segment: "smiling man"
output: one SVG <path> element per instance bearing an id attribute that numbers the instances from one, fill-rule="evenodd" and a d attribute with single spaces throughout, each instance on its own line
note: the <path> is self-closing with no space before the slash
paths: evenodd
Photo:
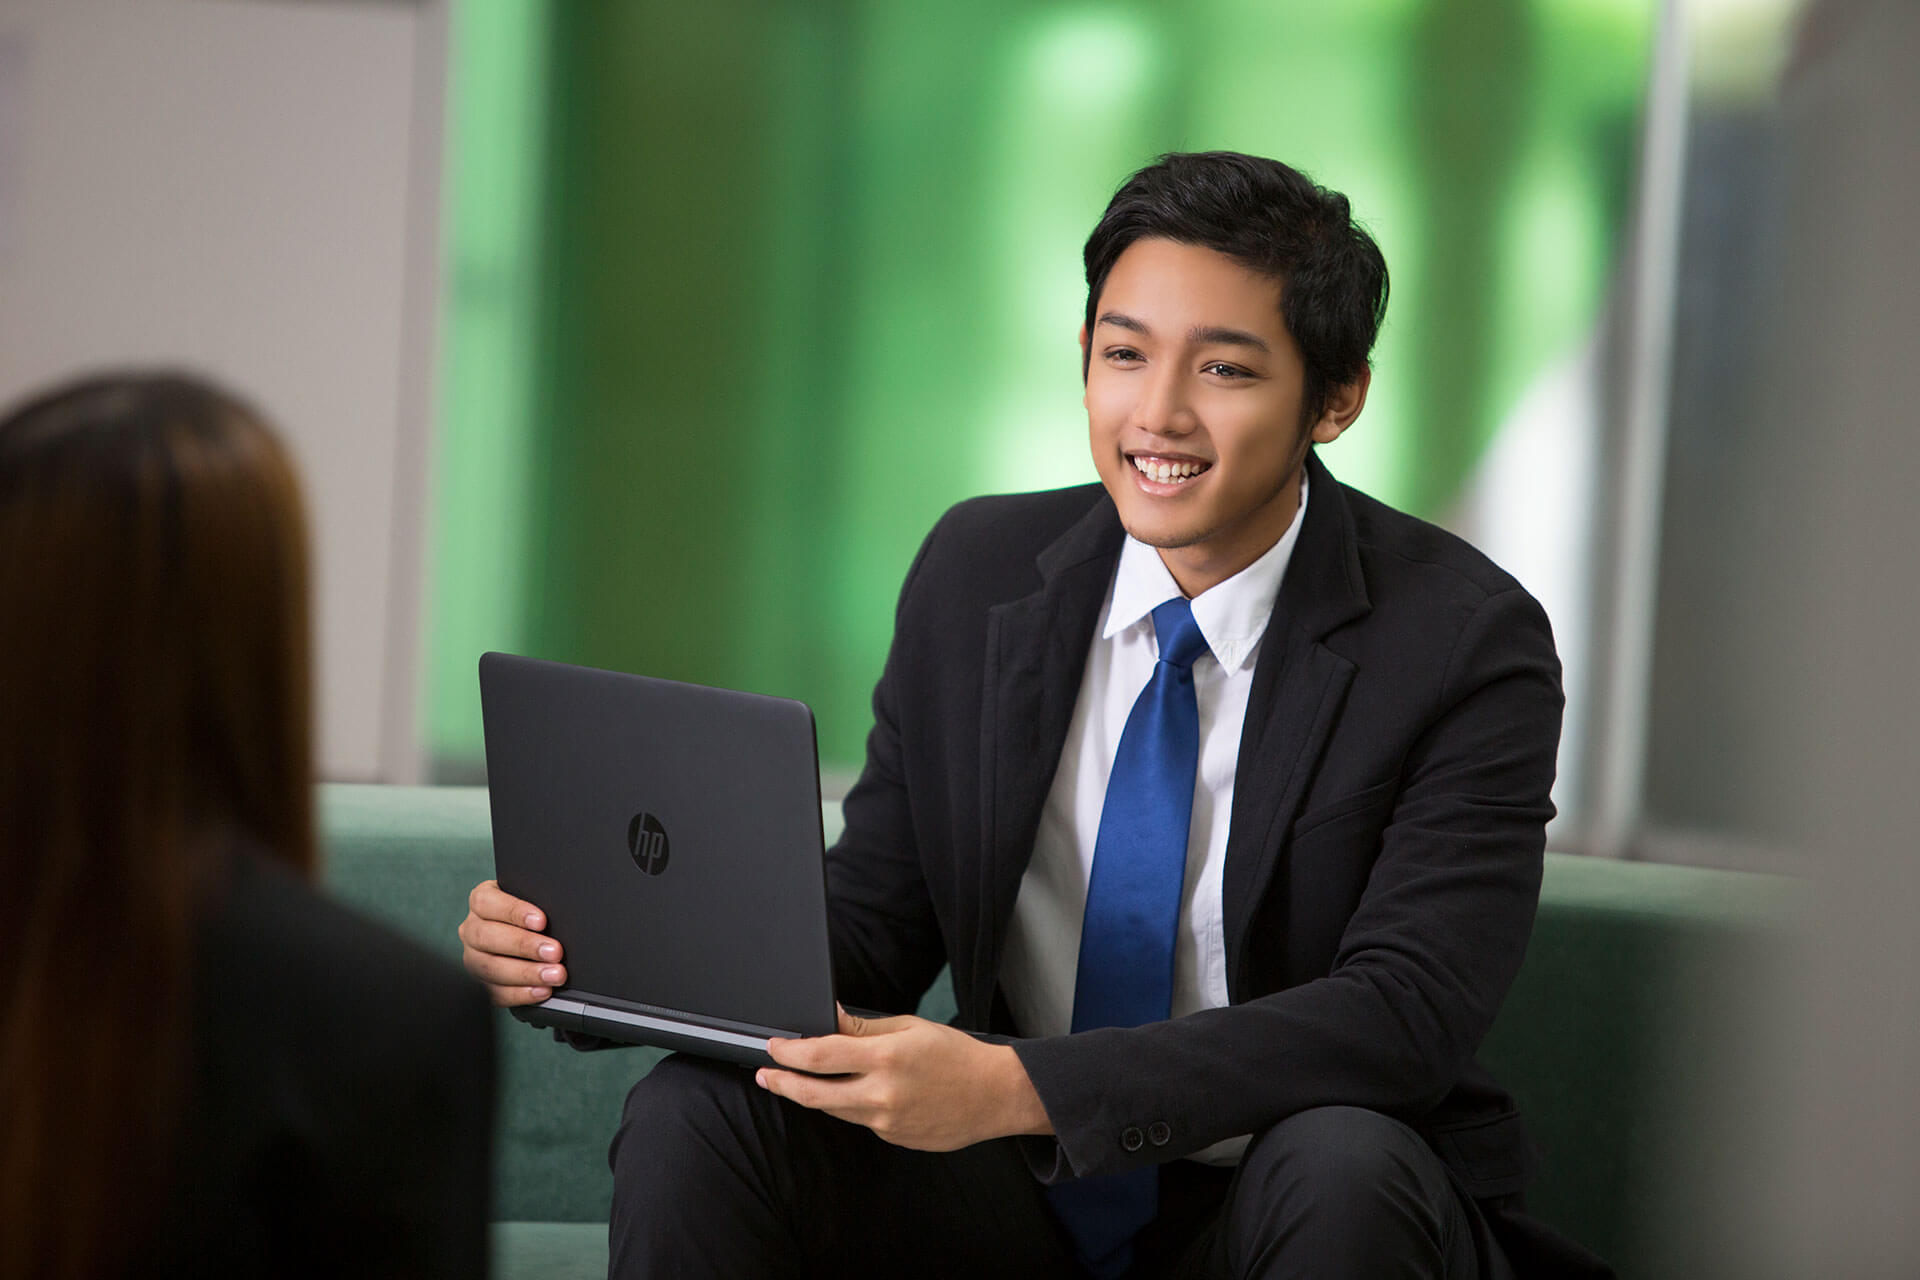
<path id="1" fill-rule="evenodd" d="M 864 766 L 828 864 L 836 983 L 844 1001 L 899 1016 L 843 1020 L 840 1035 L 772 1044 L 783 1071 L 668 1058 L 633 1090 L 614 1148 L 613 1271 L 632 1276 L 894 1275 L 1477 1276 L 1606 1274 L 1603 1266 L 1521 1213 L 1531 1154 L 1513 1102 L 1474 1058 L 1524 954 L 1537 899 L 1561 707 L 1557 660 L 1543 611 L 1513 580 L 1461 541 L 1340 485 L 1313 455 L 1361 415 L 1388 284 L 1383 258 L 1341 198 L 1275 161 L 1215 153 L 1167 156 L 1124 183 L 1086 244 L 1085 402 L 1099 486 L 963 502 L 931 531 L 904 583 Z M 469 966 L 507 1004 L 546 998 L 565 966 L 536 909 L 482 884 L 462 930 Z M 951 968 L 959 1012 L 953 1027 L 909 1014 L 943 965 Z"/>
<path id="2" fill-rule="evenodd" d="M 1207 245 L 1149 236 L 1129 242 L 1113 263 L 1081 334 L 1086 370 L 1086 405 L 1095 464 L 1129 538 L 1156 549 L 1185 596 L 1197 597 L 1242 572 L 1278 544 L 1299 511 L 1305 458 L 1312 443 L 1332 443 L 1361 412 L 1370 378 L 1363 347 L 1335 375 L 1321 368 L 1310 385 L 1305 360 L 1282 319 L 1283 280 Z M 1384 308 L 1385 270 L 1375 251 L 1380 304 Z"/>

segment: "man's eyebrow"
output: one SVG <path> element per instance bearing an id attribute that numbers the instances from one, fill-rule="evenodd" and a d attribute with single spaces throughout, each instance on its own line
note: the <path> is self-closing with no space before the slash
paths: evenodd
<path id="1" fill-rule="evenodd" d="M 1267 342 L 1255 334 L 1231 328 L 1214 326 L 1197 326 L 1188 333 L 1189 341 L 1196 345 L 1231 345 L 1251 348 L 1265 354 L 1271 354 L 1271 348 Z"/>
<path id="2" fill-rule="evenodd" d="M 1096 320 L 1096 327 L 1101 324 L 1106 324 L 1134 332 L 1143 336 L 1150 336 L 1151 330 L 1144 322 L 1123 313 L 1115 312 L 1105 312 Z"/>
<path id="3" fill-rule="evenodd" d="M 1245 347 L 1266 354 L 1271 354 L 1270 344 L 1256 334 L 1223 326 L 1196 326 L 1187 333 L 1188 341 L 1195 345 L 1229 345 Z M 1098 318 L 1095 325 L 1109 325 L 1136 333 L 1144 337 L 1152 334 L 1150 327 L 1141 320 L 1121 312 L 1104 312 Z"/>

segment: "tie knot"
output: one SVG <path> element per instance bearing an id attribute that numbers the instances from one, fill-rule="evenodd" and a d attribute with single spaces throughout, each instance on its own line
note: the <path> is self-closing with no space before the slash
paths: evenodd
<path id="1" fill-rule="evenodd" d="M 1176 597 L 1155 608 L 1152 613 L 1159 650 L 1159 660 L 1180 669 L 1188 669 L 1207 648 L 1206 641 L 1193 617 L 1188 599 Z"/>

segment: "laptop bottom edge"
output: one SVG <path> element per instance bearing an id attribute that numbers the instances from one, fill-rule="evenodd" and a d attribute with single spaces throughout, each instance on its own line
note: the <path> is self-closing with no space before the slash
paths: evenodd
<path id="1" fill-rule="evenodd" d="M 778 1066 L 767 1052 L 767 1037 L 777 1034 L 791 1035 L 770 1028 L 764 1036 L 711 1028 L 593 1004 L 561 995 L 537 1004 L 513 1008 L 514 1017 L 535 1026 L 594 1035 L 610 1040 L 686 1052 L 751 1066 Z"/>

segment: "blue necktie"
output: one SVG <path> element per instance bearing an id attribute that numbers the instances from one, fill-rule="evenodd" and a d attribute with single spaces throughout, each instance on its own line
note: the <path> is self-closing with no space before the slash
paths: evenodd
<path id="1" fill-rule="evenodd" d="M 1079 951 L 1072 1030 L 1140 1025 L 1170 1016 L 1174 960 L 1199 743 L 1198 711 L 1191 667 L 1206 646 L 1186 600 L 1178 597 L 1152 610 L 1159 657 L 1147 684 L 1133 706 L 1119 742 L 1100 819 Z M 1157 1212 L 1158 1168 L 1151 1167 L 1126 1173 L 1088 1177 L 1048 1188 L 1050 1202 L 1075 1242 L 1082 1263 L 1101 1280 L 1122 1275 L 1131 1261 L 1131 1239 Z"/>

